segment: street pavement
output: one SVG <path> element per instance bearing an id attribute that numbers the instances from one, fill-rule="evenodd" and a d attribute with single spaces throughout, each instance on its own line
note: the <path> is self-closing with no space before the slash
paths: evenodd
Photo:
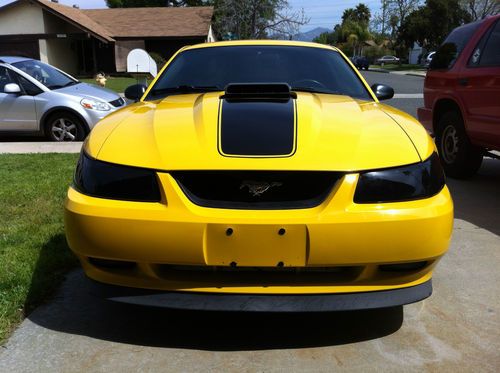
<path id="1" fill-rule="evenodd" d="M 185 312 L 119 304 L 96 298 L 89 293 L 89 282 L 80 270 L 71 272 L 53 299 L 33 312 L 0 350 L 0 372 L 76 372 L 89 371 L 158 372 L 197 371 L 280 372 L 289 371 L 324 372 L 328 371 L 419 372 L 500 372 L 500 194 L 500 162 L 486 158 L 477 176 L 467 181 L 447 180 L 455 203 L 455 223 L 450 250 L 437 267 L 433 278 L 434 292 L 430 298 L 416 304 L 379 310 L 315 314 L 261 314 L 206 312 Z M 367 72 L 369 82 L 391 82 L 398 94 L 419 94 L 423 78 Z M 388 101 L 390 105 L 401 108 L 409 107 L 416 110 L 418 99 L 401 98 Z"/>
<path id="2" fill-rule="evenodd" d="M 377 83 L 387 84 L 393 88 L 395 92 L 395 98 L 382 102 L 395 107 L 410 114 L 416 118 L 417 116 L 417 108 L 423 106 L 423 89 L 424 77 L 403 75 L 391 73 L 384 73 L 368 71 L 362 71 L 362 74 L 369 84 L 370 85 Z"/>

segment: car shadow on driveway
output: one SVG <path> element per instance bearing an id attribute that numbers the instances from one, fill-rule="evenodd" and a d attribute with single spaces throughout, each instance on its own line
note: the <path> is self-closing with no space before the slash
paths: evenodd
<path id="1" fill-rule="evenodd" d="M 449 188 L 454 201 L 455 214 L 455 218 L 464 220 L 489 231 L 500 237 L 500 161 L 489 158 L 484 158 L 483 163 L 477 175 L 467 180 L 458 180 L 447 178 L 446 182 Z"/>
<path id="2" fill-rule="evenodd" d="M 86 336 L 97 339 L 143 346 L 195 349 L 211 351 L 239 351 L 314 347 L 338 345 L 379 338 L 395 332 L 401 327 L 403 320 L 403 310 L 402 306 L 384 309 L 344 312 L 314 313 L 307 314 L 184 311 L 125 304 L 109 301 L 92 295 L 92 287 L 96 285 L 85 276 L 80 268 L 69 273 L 61 288 L 50 302 L 40 307 L 28 316 L 29 320 L 40 326 L 54 331 Z"/>
<path id="3" fill-rule="evenodd" d="M 122 304 L 104 300 L 92 295 L 92 283 L 86 279 L 80 268 L 69 273 L 52 301 L 40 307 L 28 316 L 33 323 L 54 331 L 85 336 L 97 339 L 134 345 L 192 349 L 212 351 L 235 351 L 319 347 L 346 344 L 380 338 L 398 331 L 403 324 L 403 307 L 350 312 L 312 313 L 307 314 L 182 311 Z M 470 180 L 447 180 L 455 202 L 455 216 L 500 236 L 499 212 L 500 208 L 500 162 L 486 158 L 479 174 Z M 39 263 L 43 263 L 51 253 L 50 247 L 64 239 L 63 235 L 57 235 L 41 251 Z M 38 286 L 39 278 L 35 269 L 31 286 Z"/>

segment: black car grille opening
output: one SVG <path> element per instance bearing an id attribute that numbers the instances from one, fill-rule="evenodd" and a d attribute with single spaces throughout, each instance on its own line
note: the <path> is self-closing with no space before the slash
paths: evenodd
<path id="1" fill-rule="evenodd" d="M 172 281 L 191 282 L 197 282 L 206 286 L 226 287 L 245 286 L 318 286 L 339 283 L 351 282 L 358 278 L 364 267 L 360 266 L 311 267 L 235 267 L 237 268 L 218 266 L 173 265 L 162 264 L 155 266 L 154 271 L 161 279 Z"/>
<path id="2" fill-rule="evenodd" d="M 296 171 L 179 171 L 171 173 L 187 197 L 195 204 L 206 207 L 234 209 L 298 209 L 315 207 L 322 203 L 329 194 L 337 181 L 342 177 L 342 173 L 330 172 Z"/>
<path id="3" fill-rule="evenodd" d="M 110 104 L 115 107 L 120 107 L 124 105 L 125 103 L 124 99 L 120 97 L 120 98 L 117 99 L 109 102 L 109 104 Z"/>

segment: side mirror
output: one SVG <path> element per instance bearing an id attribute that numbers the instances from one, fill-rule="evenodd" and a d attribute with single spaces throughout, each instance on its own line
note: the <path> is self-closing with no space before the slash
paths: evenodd
<path id="1" fill-rule="evenodd" d="M 379 100 L 385 100 L 393 98 L 394 94 L 394 92 L 393 88 L 384 84 L 380 84 L 376 83 L 371 86 L 371 88 Z"/>
<path id="2" fill-rule="evenodd" d="M 126 88 L 124 93 L 126 98 L 130 100 L 137 101 L 142 97 L 147 88 L 144 84 L 136 84 L 130 86 Z"/>
<path id="3" fill-rule="evenodd" d="M 4 86 L 4 93 L 11 94 L 19 94 L 21 93 L 21 89 L 19 85 L 14 83 L 9 83 Z"/>

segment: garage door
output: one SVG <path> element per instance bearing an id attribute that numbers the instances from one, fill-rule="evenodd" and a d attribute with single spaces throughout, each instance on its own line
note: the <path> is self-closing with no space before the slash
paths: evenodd
<path id="1" fill-rule="evenodd" d="M 39 46 L 38 40 L 32 41 L 14 41 L 0 40 L 0 55 L 7 56 L 13 56 L 26 57 L 36 59 L 40 59 L 40 55 Z"/>

